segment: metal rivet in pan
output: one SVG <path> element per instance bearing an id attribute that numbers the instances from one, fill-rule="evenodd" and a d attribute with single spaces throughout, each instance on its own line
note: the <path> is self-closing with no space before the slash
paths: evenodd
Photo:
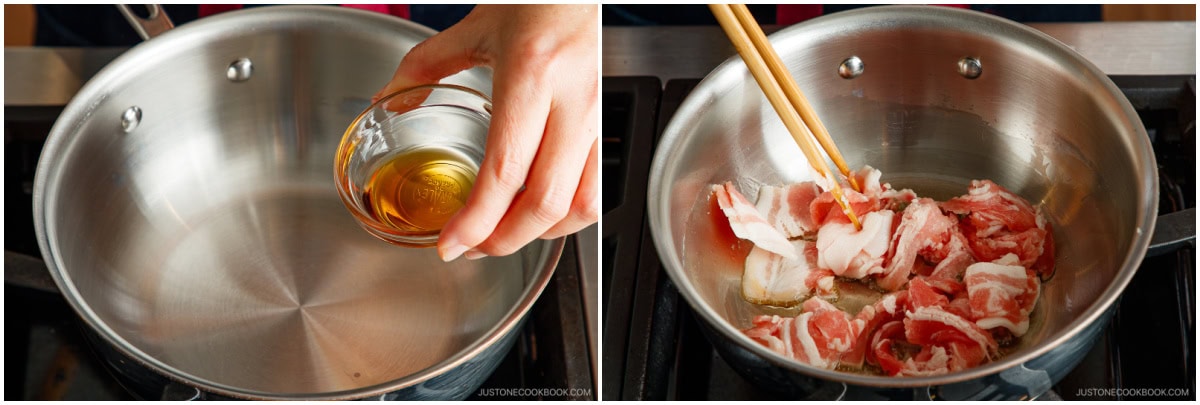
<path id="1" fill-rule="evenodd" d="M 252 62 L 247 58 L 239 58 L 231 63 L 227 69 L 227 77 L 229 81 L 238 82 L 248 80 L 252 74 L 253 70 Z"/>
<path id="2" fill-rule="evenodd" d="M 131 106 L 122 113 L 121 120 L 122 127 L 125 133 L 130 133 L 139 125 L 142 118 L 142 110 L 137 106 Z"/>
<path id="3" fill-rule="evenodd" d="M 957 65 L 959 74 L 968 79 L 977 79 L 982 73 L 982 65 L 978 59 L 971 57 L 964 57 L 958 61 Z"/>
<path id="4" fill-rule="evenodd" d="M 852 79 L 860 76 L 863 72 L 865 67 L 861 59 L 856 56 L 851 56 L 840 63 L 838 70 L 838 75 L 845 79 Z"/>

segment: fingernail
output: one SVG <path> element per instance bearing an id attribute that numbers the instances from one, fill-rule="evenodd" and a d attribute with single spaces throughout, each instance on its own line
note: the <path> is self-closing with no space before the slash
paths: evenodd
<path id="1" fill-rule="evenodd" d="M 477 260 L 488 256 L 488 255 L 475 249 L 471 249 L 464 253 L 462 256 L 469 260 Z"/>
<path id="2" fill-rule="evenodd" d="M 449 262 L 457 258 L 467 251 L 468 247 L 460 245 L 453 245 L 441 251 L 441 256 L 444 262 Z"/>

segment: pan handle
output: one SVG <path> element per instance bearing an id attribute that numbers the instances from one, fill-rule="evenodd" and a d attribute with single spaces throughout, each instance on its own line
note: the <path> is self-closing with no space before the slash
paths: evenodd
<path id="1" fill-rule="evenodd" d="M 1186 244 L 1194 242 L 1196 235 L 1196 224 L 1195 207 L 1162 215 L 1158 217 L 1146 256 L 1151 257 L 1173 252 L 1177 250 Z"/>
<path id="2" fill-rule="evenodd" d="M 43 260 L 39 258 L 6 250 L 4 256 L 4 269 L 5 283 L 52 293 L 56 294 L 60 293 Z"/>
<path id="3" fill-rule="evenodd" d="M 174 25 L 161 6 L 156 4 L 145 5 L 149 13 L 148 18 L 143 18 L 134 13 L 131 9 L 129 5 L 121 4 L 116 6 L 130 24 L 143 40 L 147 40 L 157 36 L 173 28 Z"/>
<path id="4" fill-rule="evenodd" d="M 173 381 L 169 381 L 163 389 L 162 395 L 159 399 L 163 401 L 197 401 L 207 399 L 199 389 Z"/>

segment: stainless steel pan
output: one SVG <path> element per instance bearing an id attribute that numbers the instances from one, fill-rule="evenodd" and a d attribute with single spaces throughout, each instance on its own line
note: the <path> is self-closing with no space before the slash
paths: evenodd
<path id="1" fill-rule="evenodd" d="M 278 399 L 344 399 L 369 397 L 458 399 L 469 395 L 490 373 L 510 347 L 527 311 L 548 282 L 564 241 L 537 241 L 512 256 L 442 263 L 432 249 L 404 249 L 377 240 L 361 230 L 339 201 L 330 173 L 340 136 L 412 46 L 435 32 L 395 17 L 335 7 L 267 7 L 223 14 L 173 28 L 128 51 L 95 76 L 67 106 L 52 129 L 37 170 L 33 207 L 40 247 L 58 287 L 103 344 L 101 352 L 124 358 L 119 366 L 148 369 L 185 388 L 227 397 Z M 490 72 L 474 69 L 448 81 L 490 93 Z M 136 20 L 150 36 L 171 25 Z"/>
<path id="2" fill-rule="evenodd" d="M 1113 306 L 1143 258 L 1155 227 L 1158 194 L 1154 159 L 1145 130 L 1127 100 L 1101 71 L 1064 45 L 1032 29 L 986 14 L 941 7 L 876 7 L 834 14 L 785 29 L 769 37 L 853 167 L 869 164 L 883 171 L 884 181 L 940 200 L 964 193 L 970 179 L 992 179 L 1044 208 L 1056 230 L 1058 274 L 1045 285 L 1030 331 L 1010 355 L 972 370 L 934 377 L 898 378 L 845 373 L 815 368 L 775 354 L 740 333 L 761 310 L 740 297 L 740 279 L 748 246 L 718 231 L 724 216 L 710 205 L 708 184 L 733 181 L 744 194 L 754 196 L 760 186 L 810 180 L 810 168 L 739 59 L 731 58 L 708 75 L 688 97 L 667 126 L 653 162 L 648 193 L 649 224 L 666 271 L 709 330 L 710 337 L 726 360 L 753 382 L 790 395 L 866 393 L 862 398 L 1032 398 L 1042 394 L 1077 364 L 1108 320 Z M 863 63 L 861 73 L 854 69 L 854 59 Z"/>

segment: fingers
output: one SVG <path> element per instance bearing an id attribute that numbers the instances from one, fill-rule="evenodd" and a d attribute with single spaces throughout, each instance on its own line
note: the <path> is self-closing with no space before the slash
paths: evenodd
<path id="1" fill-rule="evenodd" d="M 567 216 L 539 237 L 543 239 L 553 239 L 574 233 L 597 221 L 599 216 L 598 171 L 598 138 L 592 145 L 583 173 Z"/>
<path id="2" fill-rule="evenodd" d="M 511 254 L 536 238 L 571 233 L 595 221 L 598 216 L 598 135 L 598 95 L 595 23 L 595 7 L 547 6 L 479 6 L 463 22 L 419 45 L 406 56 L 394 76 L 377 98 L 399 89 L 430 83 L 481 63 L 493 67 L 493 110 L 484 157 L 474 187 L 463 209 L 443 227 L 438 244 L 439 256 L 448 261 L 465 254 L 468 258 Z"/>
<path id="3" fill-rule="evenodd" d="M 444 226 L 438 244 L 439 255 L 448 262 L 488 239 L 509 208 L 517 193 L 525 183 L 547 125 L 551 101 L 551 92 L 540 85 L 545 81 L 525 76 L 543 76 L 545 72 L 542 67 L 531 67 L 526 63 L 514 67 L 502 66 L 496 68 L 494 84 L 494 108 L 484 157 L 473 189 L 463 209 Z"/>
<path id="4" fill-rule="evenodd" d="M 566 100 L 551 110 L 543 138 L 526 181 L 526 188 L 519 193 L 506 213 L 487 240 L 477 246 L 475 250 L 493 256 L 511 254 L 529 242 L 543 235 L 553 227 L 567 219 L 591 150 L 586 146 L 596 143 L 595 123 L 590 118 L 591 103 L 574 100 Z"/>
<path id="5" fill-rule="evenodd" d="M 481 58 L 484 37 L 479 32 L 481 28 L 476 24 L 465 24 L 459 23 L 433 36 L 418 44 L 405 55 L 389 82 L 372 99 L 372 103 L 398 90 L 420 85 L 437 83 L 440 79 L 481 64 L 486 61 Z"/>

